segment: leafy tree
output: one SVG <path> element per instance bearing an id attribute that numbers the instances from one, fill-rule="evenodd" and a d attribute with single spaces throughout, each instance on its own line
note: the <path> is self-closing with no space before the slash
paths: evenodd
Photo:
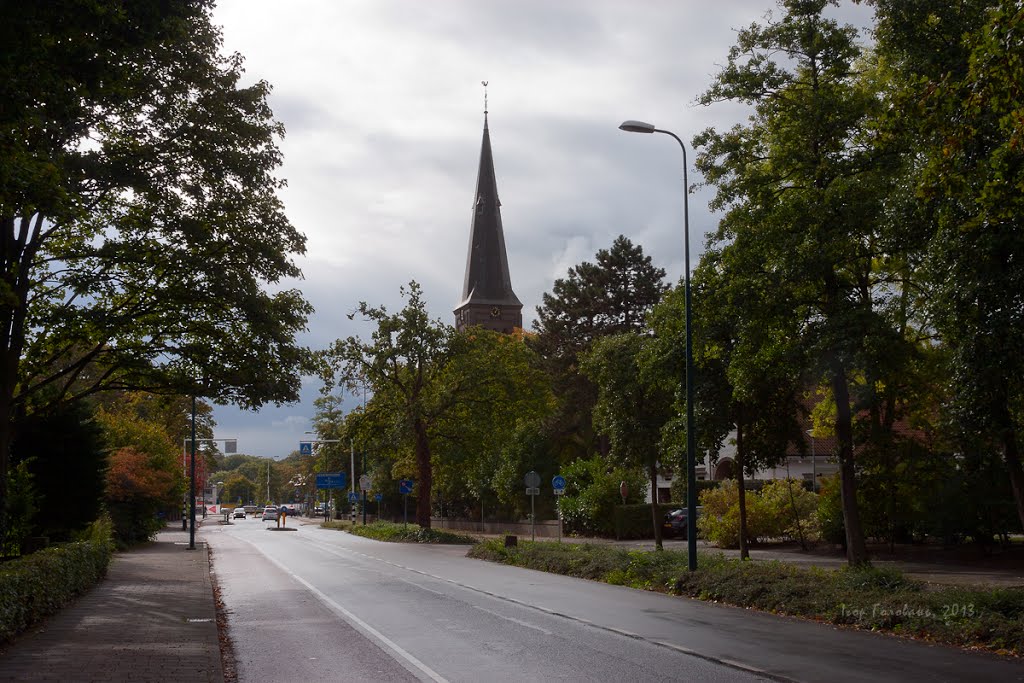
<path id="1" fill-rule="evenodd" d="M 722 134 L 709 129 L 694 141 L 702 151 L 696 165 L 718 190 L 712 207 L 727 210 L 720 237 L 762 261 L 764 270 L 774 271 L 790 282 L 797 305 L 792 313 L 798 322 L 813 374 L 828 383 L 836 399 L 835 421 L 849 562 L 854 565 L 868 562 L 856 498 L 856 473 L 853 455 L 853 400 L 850 381 L 857 370 L 872 363 L 865 339 L 885 339 L 893 345 L 902 343 L 876 307 L 875 259 L 879 255 L 873 236 L 890 169 L 866 147 L 865 123 L 878 105 L 874 92 L 858 78 L 853 65 L 859 54 L 853 27 L 841 27 L 821 15 L 828 1 L 785 0 L 783 17 L 740 31 L 727 63 L 701 101 L 707 104 L 721 100 L 737 100 L 755 107 L 749 122 Z"/>
<path id="2" fill-rule="evenodd" d="M 697 380 L 695 385 L 697 438 L 700 454 L 715 462 L 728 434 L 735 433 L 740 557 L 748 557 L 746 491 L 744 478 L 784 460 L 789 442 L 803 446 L 800 399 L 804 357 L 798 342 L 799 334 L 788 283 L 779 273 L 763 268 L 760 259 L 743 249 L 730 245 L 706 250 L 693 278 L 694 326 L 694 351 Z M 684 343 L 684 297 L 681 287 L 669 292 L 650 316 L 658 350 L 652 356 L 652 375 L 676 378 L 685 372 Z M 666 439 L 674 443 L 665 450 L 680 453 L 685 447 L 685 429 L 681 416 L 686 412 L 683 396 L 674 421 L 666 430 Z"/>
<path id="3" fill-rule="evenodd" d="M 962 444 L 983 444 L 1002 452 L 1021 524 L 1024 525 L 1024 468 L 1021 461 L 1021 434 L 1024 429 L 1024 270 L 1020 265 L 1024 255 L 1024 115 L 1024 50 L 1020 38 L 1024 13 L 1017 2 L 998 2 L 988 14 L 985 26 L 964 38 L 963 46 L 969 53 L 965 74 L 945 74 L 926 101 L 924 120 L 933 128 L 921 188 L 928 200 L 938 203 L 937 229 L 930 246 L 928 267 L 931 281 L 936 325 L 949 352 L 952 405 Z"/>
<path id="4" fill-rule="evenodd" d="M 469 497 L 481 505 L 486 491 L 494 491 L 498 500 L 515 504 L 523 501 L 522 483 L 524 474 L 540 465 L 530 457 L 523 461 L 524 450 L 516 447 L 517 440 L 525 438 L 551 415 L 555 401 L 549 378 L 541 369 L 537 355 L 527 344 L 523 332 L 507 335 L 480 329 L 470 329 L 461 334 L 457 351 L 451 358 L 442 378 L 443 385 L 458 393 L 457 402 L 437 422 L 432 431 L 441 455 L 438 468 L 446 500 Z M 545 473 L 557 466 L 548 456 L 540 471 Z"/>
<path id="5" fill-rule="evenodd" d="M 181 490 L 177 473 L 157 456 L 148 455 L 131 447 L 121 447 L 111 453 L 106 478 L 106 501 L 114 526 L 115 539 L 122 547 L 147 540 L 164 525 L 157 515 L 159 511 L 180 501 Z"/>
<path id="6" fill-rule="evenodd" d="M 238 472 L 232 472 L 223 481 L 225 482 L 223 491 L 222 500 L 228 502 L 236 502 L 241 501 L 241 505 L 253 503 L 258 499 L 257 492 L 257 487 L 253 481 L 244 475 Z"/>
<path id="7" fill-rule="evenodd" d="M 544 293 L 534 326 L 538 334 L 531 342 L 546 361 L 546 369 L 554 378 L 556 394 L 560 397 L 560 413 L 551 426 L 554 440 L 563 444 L 565 461 L 590 454 L 597 448 L 607 455 L 607 445 L 596 442 L 593 435 L 592 413 L 596 400 L 596 390 L 591 382 L 579 372 L 579 358 L 597 338 L 643 329 L 646 316 L 665 291 L 665 271 L 652 265 L 650 257 L 644 255 L 641 247 L 620 234 L 609 249 L 598 250 L 594 264 L 586 261 L 569 269 L 567 277 L 556 280 L 551 293 Z"/>
<path id="8" fill-rule="evenodd" d="M 429 321 L 418 283 L 413 282 L 401 292 L 408 302 L 397 315 L 361 302 L 357 312 L 378 325 L 369 343 L 353 337 L 338 341 L 322 357 L 326 392 L 339 383 L 355 388 L 365 383 L 373 396 L 365 408 L 351 412 L 344 420 L 343 440 L 375 445 L 378 458 L 395 463 L 388 474 L 393 477 L 415 475 L 417 504 L 416 519 L 419 526 L 430 527 L 431 497 L 436 485 L 441 490 L 480 490 L 489 483 L 478 475 L 492 470 L 501 443 L 520 421 L 529 421 L 549 408 L 550 392 L 521 336 L 506 336 L 476 328 L 461 334 L 439 321 Z"/>
<path id="9" fill-rule="evenodd" d="M 400 292 L 407 300 L 404 308 L 396 314 L 389 314 L 384 307 L 374 308 L 361 301 L 356 312 L 377 325 L 368 343 L 354 337 L 336 341 L 321 357 L 325 392 L 329 393 L 337 384 L 352 385 L 364 382 L 372 388 L 375 402 L 400 425 L 402 431 L 412 445 L 417 475 L 417 498 L 416 521 L 421 527 L 430 528 L 430 499 L 433 482 L 431 428 L 453 404 L 452 395 L 442 384 L 442 376 L 453 352 L 454 328 L 428 318 L 420 286 L 414 280 Z"/>
<path id="10" fill-rule="evenodd" d="M 3 362 L 0 366 L 0 500 L 14 423 L 21 415 L 111 390 L 131 389 L 188 396 L 196 395 L 252 407 L 297 399 L 303 353 L 293 340 L 312 309 L 295 290 L 267 294 L 264 287 L 301 274 L 289 255 L 304 251 L 304 238 L 286 219 L 276 193 L 284 182 L 273 175 L 281 160 L 276 141 L 284 131 L 267 106 L 268 85 L 263 82 L 241 87 L 242 57 L 222 57 L 220 32 L 211 22 L 211 0 L 143 0 L 139 2 L 58 0 L 46 3 L 8 3 L 0 35 L 6 54 L 18 56 L 0 64 L 0 232 L 3 236 L 0 293 Z"/>
<path id="11" fill-rule="evenodd" d="M 35 535 L 47 536 L 53 541 L 71 540 L 73 532 L 84 528 L 100 516 L 105 484 L 104 473 L 107 466 L 107 448 L 100 425 L 93 419 L 93 409 L 86 403 L 75 403 L 58 410 L 34 414 L 19 422 L 16 439 L 12 446 L 12 463 L 26 462 L 33 479 L 38 502 L 33 526 Z M 67 510 L 74 510 L 76 514 L 68 515 Z"/>
<path id="12" fill-rule="evenodd" d="M 650 338 L 634 333 L 623 333 L 596 340 L 588 353 L 582 357 L 582 370 L 598 387 L 598 398 L 594 413 L 594 422 L 598 429 L 609 438 L 611 459 L 625 468 L 641 468 L 647 473 L 651 496 L 651 513 L 656 549 L 662 550 L 662 521 L 658 506 L 657 480 L 662 452 L 661 428 L 672 418 L 674 387 L 662 381 L 662 374 L 651 370 L 651 364 L 643 362 L 645 351 L 649 353 Z"/>

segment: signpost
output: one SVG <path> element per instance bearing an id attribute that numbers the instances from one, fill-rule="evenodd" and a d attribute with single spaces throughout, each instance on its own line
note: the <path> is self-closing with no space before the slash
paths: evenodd
<path id="1" fill-rule="evenodd" d="M 316 474 L 316 488 L 321 489 L 344 489 L 347 481 L 347 476 L 345 472 L 337 472 L 335 473 L 320 473 Z"/>
<path id="2" fill-rule="evenodd" d="M 560 544 L 562 541 L 562 520 L 560 510 L 560 504 L 561 496 L 564 495 L 566 485 L 566 481 L 564 477 L 560 475 L 555 475 L 552 480 L 552 485 L 553 491 L 556 497 L 556 508 L 558 519 L 558 540 Z"/>
<path id="3" fill-rule="evenodd" d="M 382 500 L 383 496 L 381 493 L 376 493 L 374 498 L 377 503 L 377 519 L 379 520 L 381 519 L 380 512 L 380 504 Z"/>
<path id="4" fill-rule="evenodd" d="M 404 522 L 407 527 L 408 516 L 407 513 L 408 495 L 413 492 L 414 482 L 409 479 L 403 479 L 399 481 L 399 492 L 403 495 L 404 501 Z"/>
<path id="5" fill-rule="evenodd" d="M 539 474 L 532 470 L 525 475 L 524 482 L 526 486 L 526 494 L 530 496 L 531 502 L 531 541 L 535 541 L 535 498 L 540 492 L 539 487 L 541 480 Z"/>
<path id="6" fill-rule="evenodd" d="M 362 491 L 363 501 L 363 525 L 366 526 L 367 506 L 367 493 L 372 487 L 372 480 L 370 476 L 364 473 L 360 476 L 359 481 L 360 490 Z"/>

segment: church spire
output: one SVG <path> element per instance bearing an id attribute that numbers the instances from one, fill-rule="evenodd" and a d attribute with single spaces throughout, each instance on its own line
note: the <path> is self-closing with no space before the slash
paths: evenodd
<path id="1" fill-rule="evenodd" d="M 485 88 L 483 134 L 462 299 L 455 311 L 457 329 L 461 330 L 474 325 L 478 325 L 501 332 L 511 332 L 514 327 L 522 327 L 522 305 L 512 289 L 503 232 L 489 130 L 486 88 L 488 82 L 482 81 Z"/>

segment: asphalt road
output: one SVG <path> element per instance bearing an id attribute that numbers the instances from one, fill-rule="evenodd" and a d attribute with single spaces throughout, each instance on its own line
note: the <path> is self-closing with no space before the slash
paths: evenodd
<path id="1" fill-rule="evenodd" d="M 1024 681 L 1024 666 L 1014 661 L 888 637 L 468 559 L 463 546 L 428 546 L 381 543 L 291 520 L 294 531 L 268 531 L 272 524 L 249 519 L 202 530 L 213 551 L 213 565 L 229 615 L 229 630 L 234 642 L 240 683 L 306 680 L 408 681 L 540 681 L 745 681 L 775 679 L 807 681 Z"/>

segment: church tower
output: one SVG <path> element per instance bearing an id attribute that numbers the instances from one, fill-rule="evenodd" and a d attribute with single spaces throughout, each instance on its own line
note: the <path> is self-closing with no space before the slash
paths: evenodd
<path id="1" fill-rule="evenodd" d="M 504 239 L 489 133 L 485 95 L 484 127 L 463 291 L 461 302 L 455 310 L 456 328 L 460 331 L 473 326 L 479 326 L 502 333 L 511 333 L 515 327 L 522 328 L 522 305 L 512 289 Z"/>

